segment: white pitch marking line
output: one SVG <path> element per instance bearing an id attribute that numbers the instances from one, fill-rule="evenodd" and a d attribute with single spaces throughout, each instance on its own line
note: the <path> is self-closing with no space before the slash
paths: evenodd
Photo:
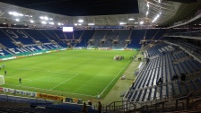
<path id="1" fill-rule="evenodd" d="M 121 73 L 130 62 L 130 61 L 123 67 L 125 68 L 123 68 L 118 72 L 116 77 L 112 80 L 111 81 L 100 94 L 101 96 L 102 94 L 110 85 L 118 76 L 120 72 Z"/>
<path id="2" fill-rule="evenodd" d="M 70 80 L 76 76 L 80 74 L 77 74 L 72 77 L 66 80 L 65 81 L 58 84 L 50 89 L 48 90 L 52 90 L 62 84 Z"/>
<path id="3" fill-rule="evenodd" d="M 27 86 L 12 84 L 6 83 L 6 84 L 10 85 L 23 87 L 28 88 L 36 89 L 46 91 L 46 90 L 49 91 L 46 89 L 39 88 Z M 95 96 L 84 94 L 71 92 L 65 92 L 68 93 L 80 95 L 91 97 L 95 97 Z M 56 92 L 53 90 L 51 90 L 51 92 Z M 58 91 L 57 92 L 58 94 Z M 60 93 L 61 93 L 61 92 L 60 91 Z"/>
<path id="4" fill-rule="evenodd" d="M 11 77 L 7 77 L 3 76 L 6 78 L 13 79 L 17 79 L 19 78 Z M 22 80 L 26 80 L 30 81 L 32 79 L 24 79 Z"/>

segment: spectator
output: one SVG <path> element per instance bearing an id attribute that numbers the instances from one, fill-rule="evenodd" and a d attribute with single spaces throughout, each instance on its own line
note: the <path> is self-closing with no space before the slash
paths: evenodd
<path id="1" fill-rule="evenodd" d="M 172 79 L 170 80 L 177 80 L 178 79 L 178 75 L 173 75 Z"/>
<path id="2" fill-rule="evenodd" d="M 5 75 L 7 75 L 7 71 L 4 71 Z"/>
<path id="3" fill-rule="evenodd" d="M 91 100 L 88 100 L 88 105 L 92 105 L 92 104 Z"/>
<path id="4" fill-rule="evenodd" d="M 183 72 L 181 75 L 181 81 L 185 81 L 186 80 L 186 76 Z"/>
<path id="5" fill-rule="evenodd" d="M 22 80 L 23 79 L 19 78 L 19 82 L 21 85 Z"/>
<path id="6" fill-rule="evenodd" d="M 102 110 L 102 105 L 100 101 L 98 103 L 98 113 L 103 113 L 101 112 Z"/>
<path id="7" fill-rule="evenodd" d="M 155 84 L 158 85 L 163 83 L 163 77 L 159 78 L 158 82 Z"/>
<path id="8" fill-rule="evenodd" d="M 87 107 L 85 102 L 84 101 L 83 106 L 81 112 L 84 113 L 88 113 Z"/>

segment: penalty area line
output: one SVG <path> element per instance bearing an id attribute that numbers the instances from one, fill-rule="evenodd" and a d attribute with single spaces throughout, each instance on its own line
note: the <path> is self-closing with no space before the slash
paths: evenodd
<path id="1" fill-rule="evenodd" d="M 77 74 L 68 79 L 58 84 L 50 89 L 48 90 L 52 90 L 62 84 L 70 80 L 76 76 L 80 74 Z"/>
<path id="2" fill-rule="evenodd" d="M 105 91 L 110 85 L 118 76 L 126 67 L 131 61 L 130 61 L 123 67 L 125 68 L 123 68 L 118 72 L 116 77 L 112 80 L 110 82 L 105 88 L 99 95 L 102 95 Z"/>

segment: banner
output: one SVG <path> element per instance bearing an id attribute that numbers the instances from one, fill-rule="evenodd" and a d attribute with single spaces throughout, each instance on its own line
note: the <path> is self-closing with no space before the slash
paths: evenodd
<path id="1" fill-rule="evenodd" d="M 7 60 L 16 59 L 16 56 L 12 56 L 14 57 L 9 57 L 1 59 L 3 61 Z"/>
<path id="2" fill-rule="evenodd" d="M 65 102 L 69 102 L 72 103 L 73 101 L 73 99 L 71 98 L 67 98 L 66 97 Z"/>
<path id="3" fill-rule="evenodd" d="M 82 99 L 72 98 L 65 98 L 65 102 L 73 103 L 82 104 L 83 103 Z"/>
<path id="4" fill-rule="evenodd" d="M 3 92 L 3 88 L 1 86 L 0 88 L 0 92 Z"/>
<path id="5" fill-rule="evenodd" d="M 12 93 L 13 94 L 26 95 L 27 96 L 36 97 L 36 92 L 32 92 L 28 91 L 19 90 L 8 88 L 3 88 L 3 92 Z"/>
<path id="6" fill-rule="evenodd" d="M 26 56 L 18 56 L 15 58 L 24 58 Z"/>
<path id="7" fill-rule="evenodd" d="M 77 98 L 73 98 L 73 103 L 78 103 L 78 99 Z"/>
<path id="8" fill-rule="evenodd" d="M 41 93 L 37 93 L 37 97 L 40 98 L 46 99 L 59 101 L 63 101 L 64 97 L 62 96 L 60 96 L 48 94 Z"/>

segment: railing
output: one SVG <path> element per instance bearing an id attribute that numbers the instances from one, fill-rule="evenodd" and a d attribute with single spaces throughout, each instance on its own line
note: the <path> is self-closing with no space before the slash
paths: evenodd
<path id="1" fill-rule="evenodd" d="M 192 51 L 192 48 L 186 46 L 186 44 L 179 43 L 173 42 L 165 41 L 165 43 L 169 43 L 168 44 L 180 47 L 180 48 L 190 55 L 199 62 L 201 63 L 201 54 L 200 54 L 196 52 Z"/>
<path id="2" fill-rule="evenodd" d="M 197 58 L 195 59 L 200 59 L 198 60 L 201 64 L 201 54 L 200 54 L 196 52 L 192 51 L 192 49 L 189 49 L 191 48 L 184 46 L 186 45 L 179 45 L 184 48 L 182 49 L 185 49 L 187 52 L 188 50 L 188 53 L 192 54 Z"/>
<path id="3" fill-rule="evenodd" d="M 134 104 L 133 102 L 125 101 L 115 101 L 110 104 L 106 106 L 106 113 L 111 112 L 118 113 L 122 113 L 134 110 L 135 108 L 136 110 L 136 103 Z"/>
<path id="4" fill-rule="evenodd" d="M 194 111 L 201 109 L 196 106 L 199 105 L 201 101 L 201 91 L 191 91 L 193 92 L 189 92 L 188 95 L 179 97 L 175 99 L 168 100 L 164 100 L 156 102 L 152 102 L 152 104 L 141 104 L 141 107 L 139 108 L 134 109 L 133 111 L 142 111 L 146 112 L 153 111 L 151 112 L 155 111 L 160 112 L 158 111 L 162 112 L 167 110 L 168 111 L 176 111 L 191 110 L 191 109 L 196 110 Z"/>
<path id="5" fill-rule="evenodd" d="M 199 15 L 194 15 L 196 16 L 188 20 L 183 22 L 179 22 L 175 25 L 168 27 L 168 29 L 177 27 L 189 24 L 196 21 L 197 19 L 198 21 L 201 17 L 201 14 L 197 14 Z"/>

